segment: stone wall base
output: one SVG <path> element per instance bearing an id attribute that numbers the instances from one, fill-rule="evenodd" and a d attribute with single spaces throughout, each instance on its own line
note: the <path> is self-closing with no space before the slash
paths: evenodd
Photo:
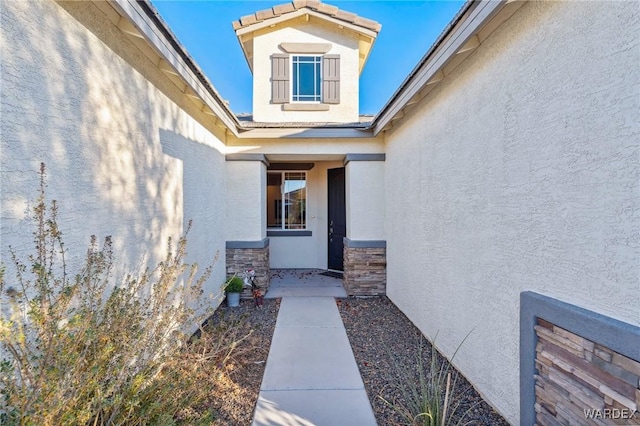
<path id="1" fill-rule="evenodd" d="M 635 425 L 640 423 L 640 416 L 636 411 L 640 403 L 640 363 L 609 348 L 570 332 L 539 318 L 535 329 L 537 336 L 535 390 L 535 402 L 536 422 L 541 425 L 570 424 L 590 424 L 597 421 L 603 424 L 618 424 Z"/>
<path id="2" fill-rule="evenodd" d="M 269 288 L 270 282 L 269 251 L 269 246 L 261 248 L 226 248 L 226 272 L 228 277 L 236 274 L 241 277 L 245 270 L 252 269 L 255 271 L 255 280 L 264 297 Z M 253 298 L 251 289 L 245 289 L 241 295 L 242 298 Z"/>
<path id="3" fill-rule="evenodd" d="M 353 296 L 373 296 L 386 294 L 386 248 L 380 247 L 368 247 L 364 248 L 360 247 L 349 247 L 345 244 L 344 251 L 344 267 L 343 284 L 348 295 Z"/>
<path id="4" fill-rule="evenodd" d="M 640 327 L 537 293 L 527 291 L 520 294 L 520 425 L 594 425 L 615 424 L 640 425 L 640 414 L 635 412 L 640 405 Z"/>

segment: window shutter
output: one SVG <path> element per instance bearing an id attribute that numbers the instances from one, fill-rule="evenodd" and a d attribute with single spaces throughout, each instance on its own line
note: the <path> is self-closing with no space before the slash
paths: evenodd
<path id="1" fill-rule="evenodd" d="M 329 104 L 340 104 L 340 55 L 325 55 L 323 59 L 323 102 Z"/>
<path id="2" fill-rule="evenodd" d="M 272 54 L 272 103 L 276 104 L 289 103 L 289 56 L 285 54 Z"/>

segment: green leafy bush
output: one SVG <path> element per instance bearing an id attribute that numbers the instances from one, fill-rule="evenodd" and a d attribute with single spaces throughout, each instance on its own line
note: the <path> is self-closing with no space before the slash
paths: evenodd
<path id="1" fill-rule="evenodd" d="M 204 306 L 202 286 L 211 273 L 211 266 L 196 278 L 196 266 L 184 263 L 187 243 L 186 233 L 175 243 L 168 241 L 166 257 L 154 269 L 128 276 L 117 286 L 112 276 L 114 258 L 111 239 L 107 237 L 100 248 L 96 237 L 92 236 L 82 267 L 73 276 L 67 269 L 65 258 L 67 254 L 57 222 L 58 207 L 54 200 L 48 208 L 45 198 L 45 170 L 42 164 L 40 175 L 40 191 L 33 213 L 36 229 L 34 233 L 35 251 L 23 262 L 11 249 L 11 261 L 16 271 L 15 280 L 10 281 L 0 272 L 0 379 L 0 424 L 41 425 L 88 424 L 92 425 L 193 424 L 210 421 L 216 414 L 203 410 L 192 410 L 208 397 L 209 390 L 198 382 L 199 371 L 213 372 L 226 358 L 242 337 L 227 335 L 222 339 L 203 333 L 189 343 L 188 328 L 201 323 L 208 314 Z"/>
<path id="2" fill-rule="evenodd" d="M 235 275 L 230 278 L 227 281 L 224 288 L 227 293 L 239 293 L 243 291 L 244 285 L 243 281 L 239 276 Z"/>

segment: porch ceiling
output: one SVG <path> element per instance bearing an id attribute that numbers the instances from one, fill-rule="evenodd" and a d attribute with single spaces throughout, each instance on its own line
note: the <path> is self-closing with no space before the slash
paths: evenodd
<path id="1" fill-rule="evenodd" d="M 266 157 L 271 162 L 298 162 L 321 161 L 344 161 L 346 154 L 267 154 Z"/>

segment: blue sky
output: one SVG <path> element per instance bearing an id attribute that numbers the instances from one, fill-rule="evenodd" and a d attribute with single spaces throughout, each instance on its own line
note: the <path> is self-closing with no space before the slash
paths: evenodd
<path id="1" fill-rule="evenodd" d="M 430 1 L 330 1 L 325 2 L 381 23 L 382 29 L 360 78 L 360 114 L 375 114 L 384 105 L 464 3 L 464 0 Z M 188 1 L 151 0 L 160 14 L 224 99 L 229 100 L 233 113 L 252 112 L 252 76 L 232 27 L 231 22 L 243 16 L 287 2 L 283 0 L 265 1 L 234 1 L 228 0 Z"/>

